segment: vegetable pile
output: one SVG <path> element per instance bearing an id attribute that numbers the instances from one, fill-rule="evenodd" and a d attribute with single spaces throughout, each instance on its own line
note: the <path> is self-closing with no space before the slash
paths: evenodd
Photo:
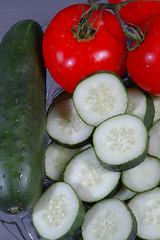
<path id="1" fill-rule="evenodd" d="M 47 113 L 47 131 L 51 141 L 46 151 L 45 167 L 47 177 L 55 182 L 48 189 L 41 197 L 33 209 L 33 223 L 39 234 L 46 239 L 65 239 L 66 236 L 71 238 L 79 234 L 78 239 L 117 239 L 117 235 L 120 240 L 141 238 L 146 239 L 155 239 L 160 237 L 158 215 L 160 208 L 158 197 L 160 193 L 159 182 L 160 184 L 160 173 L 159 132 L 160 126 L 159 109 L 160 97 L 156 97 L 148 93 L 136 86 L 136 88 L 131 81 L 129 86 L 125 85 L 118 75 L 110 71 L 100 71 L 91 74 L 77 84 L 72 95 L 62 92 L 58 97 L 54 99 Z M 70 205 L 73 200 L 66 197 L 69 193 L 65 190 L 68 185 L 74 190 L 75 195 L 79 200 L 79 212 L 75 217 L 70 218 Z M 141 207 L 139 208 L 139 201 L 141 201 Z M 150 219 L 154 216 L 154 222 Z M 84 131 L 86 127 L 89 129 Z"/>
<path id="2" fill-rule="evenodd" d="M 159 85 L 160 73 L 159 67 L 160 61 L 159 28 L 160 20 L 160 12 L 159 14 L 160 4 L 158 1 L 148 2 L 135 2 L 131 0 L 123 1 L 115 5 L 115 1 L 109 1 L 112 3 L 99 3 L 99 1 L 89 0 L 90 5 L 84 4 L 75 4 L 63 9 L 55 15 L 46 29 L 43 40 L 43 53 L 45 64 L 55 81 L 66 91 L 72 93 L 77 83 L 83 79 L 87 75 L 99 70 L 110 70 L 123 77 L 127 70 L 128 76 L 140 87 L 149 93 L 159 95 L 160 93 L 160 83 Z M 113 9 L 114 14 L 105 9 Z M 127 14 L 131 12 L 130 19 Z M 121 20 L 121 10 L 123 15 Z M 62 21 L 66 22 L 63 25 Z"/>
<path id="3" fill-rule="evenodd" d="M 104 240 L 111 240 L 160 239 L 160 142 L 159 134 L 160 130 L 160 24 L 160 3 L 156 1 L 142 2 L 131 0 L 124 1 L 110 0 L 107 4 L 97 0 L 88 0 L 88 4 L 75 4 L 61 10 L 53 18 L 44 33 L 38 23 L 32 20 L 22 20 L 11 27 L 0 44 L 0 91 L 1 95 L 0 126 L 0 209 L 6 213 L 16 214 L 32 209 L 32 221 L 39 235 L 48 240 L 65 239 Z M 61 87 L 61 93 L 52 102 L 46 114 L 46 69 L 48 69 L 55 82 Z M 46 190 L 43 189 L 45 175 L 51 185 Z M 47 149 L 45 143 L 46 131 L 49 138 Z M 138 9 L 135 17 L 134 7 Z"/>

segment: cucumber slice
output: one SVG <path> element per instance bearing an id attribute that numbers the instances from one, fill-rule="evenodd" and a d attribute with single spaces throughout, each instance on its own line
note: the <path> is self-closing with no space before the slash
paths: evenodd
<path id="1" fill-rule="evenodd" d="M 88 144 L 84 146 L 84 147 L 72 149 L 64 147 L 52 141 L 46 150 L 45 155 L 45 171 L 47 176 L 51 179 L 57 181 L 61 181 L 63 178 L 63 173 L 67 164 L 75 154 L 79 153 L 83 149 L 88 147 L 92 145 Z"/>
<path id="2" fill-rule="evenodd" d="M 114 191 L 118 185 L 121 174 L 118 172 L 112 172 L 104 168 L 100 165 L 98 160 L 95 154 L 93 147 L 91 147 L 81 152 L 74 157 L 72 159 L 67 166 L 65 171 L 64 174 L 64 181 L 70 184 L 74 189 L 78 195 L 81 200 L 88 202 L 94 202 L 104 198 Z"/>
<path id="3" fill-rule="evenodd" d="M 73 93 L 73 102 L 76 109 L 78 113 L 83 120 L 83 121 L 92 126 L 96 126 L 103 121 L 108 118 L 114 115 L 118 114 L 125 113 L 128 105 L 128 98 L 126 89 L 120 78 L 112 72 L 106 71 L 98 72 L 88 76 L 82 81 L 77 85 Z"/>
<path id="4" fill-rule="evenodd" d="M 67 239 L 75 234 L 80 228 L 84 220 L 85 212 L 84 206 L 77 196 L 75 192 L 69 184 L 62 182 L 57 183 L 53 184 L 43 193 L 33 209 L 32 216 L 33 223 L 39 235 L 46 239 L 52 240 L 59 239 Z"/>
<path id="5" fill-rule="evenodd" d="M 47 121 L 46 125 L 47 131 L 49 135 L 52 139 L 58 143 L 71 148 L 78 147 L 81 145 L 85 145 L 87 141 L 92 134 L 94 128 L 84 123 L 80 117 L 78 115 L 74 107 L 73 102 L 71 98 L 66 98 L 68 99 L 63 99 L 51 107 L 47 115 Z"/>
<path id="6" fill-rule="evenodd" d="M 139 117 L 143 120 L 145 124 L 148 129 L 152 126 L 154 115 L 154 104 L 152 99 L 150 95 L 147 93 L 143 91 L 138 88 L 129 88 L 127 89 L 128 95 L 128 106 L 127 113 L 135 115 Z"/>
<path id="7" fill-rule="evenodd" d="M 142 192 L 150 190 L 154 188 L 159 185 L 160 181 L 160 161 L 158 158 L 151 156 L 147 156 L 145 160 L 142 163 L 135 167 L 122 173 L 122 183 L 129 189 L 134 192 Z"/>
<path id="8" fill-rule="evenodd" d="M 157 157 L 160 158 L 160 134 L 159 136 L 160 128 L 160 120 L 157 120 L 150 129 L 149 132 L 150 141 L 149 146 L 149 151 L 148 149 L 149 154 Z"/>
<path id="9" fill-rule="evenodd" d="M 156 240 L 160 239 L 160 189 L 159 187 L 152 190 L 142 193 L 140 193 L 136 195 L 130 200 L 128 204 L 129 206 L 132 210 L 136 218 L 138 226 L 138 232 L 137 234 L 140 238 L 149 240 Z"/>
<path id="10" fill-rule="evenodd" d="M 154 104 L 155 112 L 153 122 L 155 122 L 160 119 L 160 96 L 152 95 L 151 96 Z"/>
<path id="11" fill-rule="evenodd" d="M 135 196 L 136 193 L 130 190 L 123 185 L 122 185 L 120 190 L 119 190 L 115 196 L 115 198 L 117 198 L 123 201 L 126 201 L 130 199 L 134 196 Z"/>
<path id="12" fill-rule="evenodd" d="M 99 159 L 101 164 L 110 170 L 117 171 L 122 171 L 127 170 L 139 164 L 146 158 L 148 151 L 148 132 L 146 127 L 141 119 L 135 116 L 127 114 L 121 114 L 106 120 L 99 125 L 95 130 L 93 136 L 93 143 L 96 154 Z"/>
<path id="13" fill-rule="evenodd" d="M 136 237 L 137 229 L 137 225 L 136 220 L 133 214 L 128 206 L 121 201 L 117 199 L 106 199 L 108 200 L 103 200 L 91 207 L 86 214 L 84 222 L 82 225 L 82 231 L 83 239 L 86 240 L 134 240 Z"/>

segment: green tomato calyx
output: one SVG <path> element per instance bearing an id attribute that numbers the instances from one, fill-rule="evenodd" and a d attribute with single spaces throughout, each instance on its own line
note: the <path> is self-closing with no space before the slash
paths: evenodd
<path id="1" fill-rule="evenodd" d="M 79 22 L 78 25 L 74 26 L 73 26 L 71 30 L 75 37 L 78 41 L 87 41 L 93 39 L 97 32 L 99 28 L 100 24 L 99 22 L 98 28 L 95 28 L 93 25 L 96 20 L 100 17 L 101 18 L 101 13 L 98 14 L 95 19 L 91 22 L 90 23 L 92 15 L 95 10 L 94 7 L 91 6 L 87 11 L 83 13 L 83 11 Z M 101 23 L 101 19 L 100 20 Z"/>

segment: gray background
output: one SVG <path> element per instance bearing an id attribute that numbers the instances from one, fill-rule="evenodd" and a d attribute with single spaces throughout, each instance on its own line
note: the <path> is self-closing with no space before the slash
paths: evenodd
<path id="1" fill-rule="evenodd" d="M 23 19 L 30 18 L 37 21 L 42 25 L 46 23 L 51 20 L 54 15 L 61 9 L 69 5 L 79 3 L 83 3 L 88 1 L 86 0 L 0 0 L 0 40 L 1 40 L 3 36 L 10 27 L 12 25 L 17 21 Z"/>
<path id="2" fill-rule="evenodd" d="M 3 37 L 5 33 L 9 30 L 10 27 L 18 21 L 24 19 L 32 19 L 38 22 L 42 25 L 43 25 L 49 22 L 56 13 L 61 9 L 69 5 L 79 3 L 83 3 L 88 1 L 86 0 L 0 0 L 0 42 Z M 18 238 L 13 237 L 0 222 L 0 240 L 15 240 Z M 1 214 L 0 217 L 1 219 Z"/>

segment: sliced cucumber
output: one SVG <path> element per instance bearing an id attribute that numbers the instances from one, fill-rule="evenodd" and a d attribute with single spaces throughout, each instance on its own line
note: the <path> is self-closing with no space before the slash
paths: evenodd
<path id="1" fill-rule="evenodd" d="M 137 225 L 136 220 L 133 214 L 128 206 L 121 201 L 117 199 L 106 199 L 108 200 L 103 200 L 91 207 L 86 214 L 84 222 L 82 225 L 82 231 L 83 239 L 86 240 L 134 240 L 136 237 L 137 229 Z"/>
<path id="2" fill-rule="evenodd" d="M 81 200 L 88 202 L 94 202 L 99 200 L 102 199 L 107 196 L 116 189 L 117 184 L 118 185 L 121 174 L 118 172 L 112 172 L 104 168 L 100 165 L 98 160 L 95 154 L 93 147 L 90 147 L 76 155 L 68 164 L 64 173 L 64 181 L 70 184 L 74 189 L 78 195 Z"/>
<path id="3" fill-rule="evenodd" d="M 144 122 L 148 129 L 152 126 L 154 115 L 154 104 L 152 99 L 150 95 L 147 93 L 143 91 L 138 88 L 129 88 L 127 89 L 128 95 L 128 106 L 127 113 L 135 115 L 141 118 Z"/>
<path id="4" fill-rule="evenodd" d="M 92 134 L 94 128 L 84 123 L 80 117 L 78 115 L 74 107 L 73 102 L 71 98 L 67 98 L 69 99 L 62 99 L 62 100 L 58 102 L 50 108 L 48 113 L 47 116 L 47 126 L 46 124 L 47 131 L 49 135 L 52 139 L 60 144 L 61 144 L 68 147 L 78 147 L 78 146 L 86 144 L 86 142 Z"/>
<path id="5" fill-rule="evenodd" d="M 114 115 L 118 114 L 125 113 L 128 105 L 128 98 L 126 89 L 120 78 L 112 72 L 106 71 L 98 72 L 88 76 L 82 81 L 77 85 L 73 93 L 73 102 L 78 113 L 83 120 L 89 125 L 96 126 L 103 121 L 108 118 Z"/>
<path id="6" fill-rule="evenodd" d="M 100 161 L 102 165 L 110 170 L 117 171 L 122 171 L 127 170 L 139 164 L 146 158 L 148 151 L 148 132 L 146 127 L 141 119 L 135 116 L 127 114 L 121 114 L 106 120 L 99 125 L 95 130 L 93 137 L 93 143 L 96 154 Z"/>
<path id="7" fill-rule="evenodd" d="M 45 155 L 45 167 L 46 175 L 53 180 L 57 181 L 61 181 L 63 178 L 63 173 L 67 164 L 73 156 L 81 151 L 83 151 L 81 150 L 90 146 L 90 144 L 85 145 L 84 147 L 78 148 L 73 149 L 67 148 L 58 144 L 52 141 L 46 150 Z"/>
<path id="8" fill-rule="evenodd" d="M 130 199 L 134 196 L 135 196 L 136 193 L 130 190 L 123 185 L 122 185 L 120 189 L 115 196 L 115 198 L 117 198 L 123 201 L 126 201 Z"/>
<path id="9" fill-rule="evenodd" d="M 148 150 L 150 155 L 156 156 L 156 157 L 160 158 L 160 120 L 157 120 L 150 129 L 149 132 L 150 141 L 149 146 L 149 150 Z"/>
<path id="10" fill-rule="evenodd" d="M 160 239 L 160 189 L 159 187 L 154 189 L 153 190 L 138 194 L 129 201 L 129 206 L 132 210 L 136 218 L 138 226 L 138 232 L 137 234 L 139 238 L 150 240 L 156 240 Z"/>
<path id="11" fill-rule="evenodd" d="M 85 212 L 84 206 L 77 196 L 75 192 L 69 184 L 63 182 L 59 182 L 52 185 L 43 193 L 33 209 L 32 216 L 33 223 L 38 232 L 43 238 L 51 240 L 60 239 L 67 239 L 75 234 L 80 228 L 84 220 Z"/>
<path id="12" fill-rule="evenodd" d="M 155 111 L 153 122 L 155 122 L 160 119 L 160 96 L 152 95 L 151 96 L 153 100 Z"/>
<path id="13" fill-rule="evenodd" d="M 151 156 L 147 156 L 145 160 L 142 163 L 135 167 L 122 173 L 122 183 L 129 189 L 134 192 L 142 192 L 150 190 L 154 188 L 159 185 L 160 181 L 160 161 L 158 158 Z"/>

